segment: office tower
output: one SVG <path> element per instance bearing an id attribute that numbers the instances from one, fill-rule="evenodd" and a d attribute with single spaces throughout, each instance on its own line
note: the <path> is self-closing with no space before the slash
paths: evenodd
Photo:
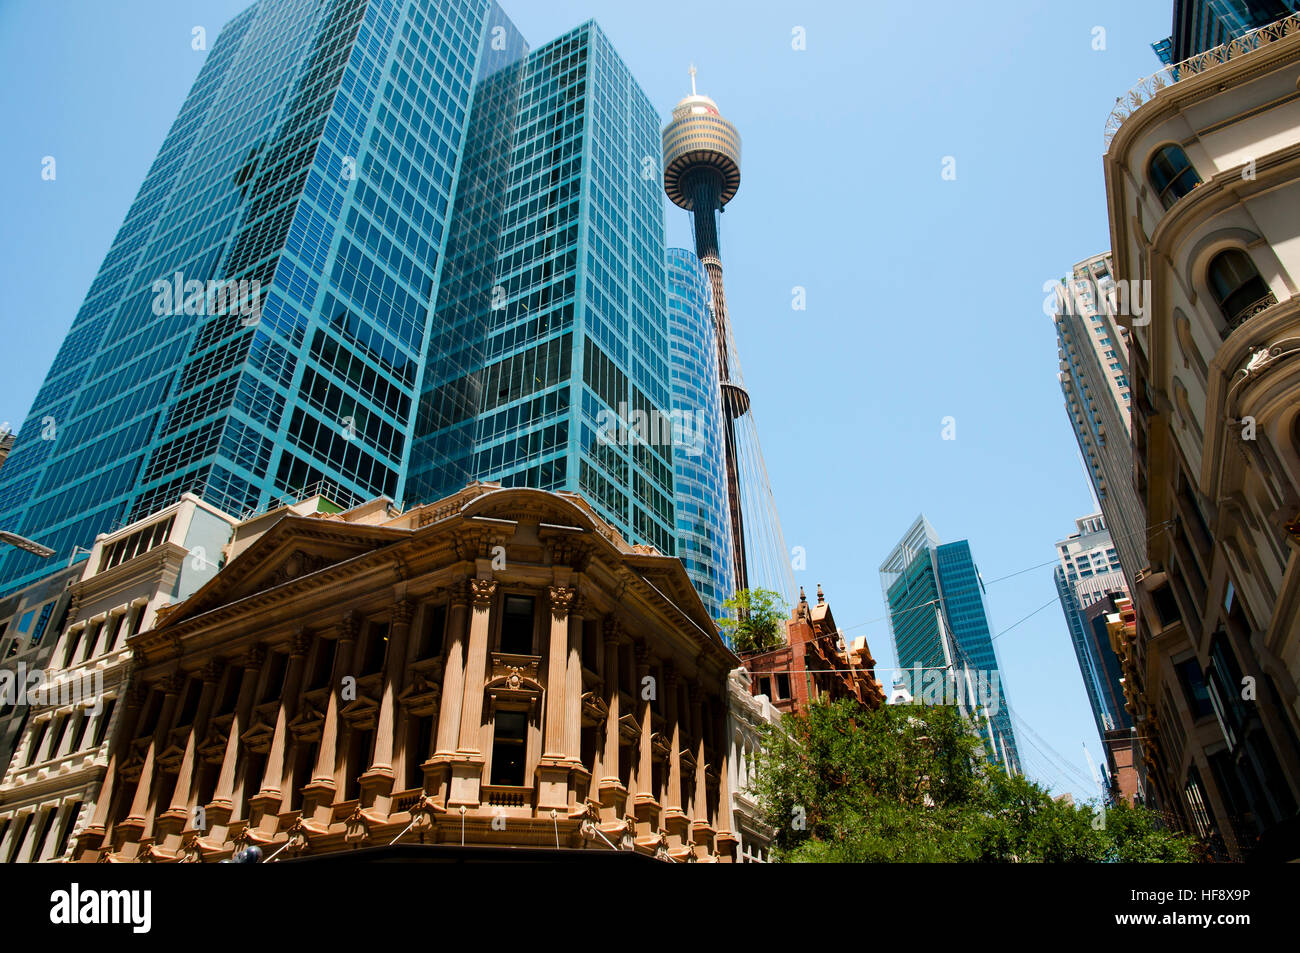
<path id="1" fill-rule="evenodd" d="M 1059 378 L 1070 421 L 1096 499 L 1110 531 L 1128 582 L 1132 583 L 1145 563 L 1146 541 L 1142 509 L 1133 484 L 1128 366 L 1129 329 L 1120 322 L 1120 314 L 1145 306 L 1141 298 L 1116 289 L 1110 253 L 1103 253 L 1078 263 L 1056 287 L 1054 322 L 1058 340 Z"/>
<path id="2" fill-rule="evenodd" d="M 1171 36 L 1152 46 L 1158 56 L 1165 64 L 1176 64 L 1190 57 L 1203 53 L 1244 34 L 1289 16 L 1300 8 L 1299 0 L 1175 0 L 1173 7 L 1173 31 Z"/>
<path id="3" fill-rule="evenodd" d="M 0 474 L 0 528 L 46 543 L 61 557 L 191 492 L 224 511 L 242 515 L 319 490 L 345 506 L 380 495 L 411 502 L 442 496 L 435 473 L 582 490 L 622 534 L 671 554 L 674 544 L 671 447 L 597 444 L 595 423 L 603 409 L 665 415 L 670 411 L 662 200 L 654 174 L 642 175 L 642 159 L 659 153 L 658 116 L 597 27 L 589 23 L 529 56 L 522 36 L 490 0 L 260 0 L 224 27 L 101 267 Z M 0 557 L 0 591 L 18 587 L 43 572 L 38 558 L 8 549 Z"/>
<path id="4" fill-rule="evenodd" d="M 794 594 L 793 576 L 762 455 L 748 393 L 743 383 L 725 295 L 719 238 L 719 216 L 737 193 L 740 182 L 741 140 L 736 127 L 722 116 L 716 103 L 695 90 L 695 67 L 691 68 L 692 93 L 674 107 L 671 120 L 662 132 L 663 185 L 672 203 L 691 212 L 696 253 L 706 272 L 711 286 L 717 371 L 724 421 L 724 453 L 729 521 L 732 541 L 734 589 L 769 588 L 790 599 Z"/>
<path id="5" fill-rule="evenodd" d="M 591 22 L 537 50 L 480 86 L 464 178 L 437 316 L 434 353 L 453 355 L 426 376 L 407 501 L 436 499 L 476 479 L 582 493 L 622 535 L 671 555 L 675 551 L 664 216 L 655 174 L 645 175 L 643 160 L 658 155 L 657 113 L 598 27 Z"/>
<path id="6" fill-rule="evenodd" d="M 1012 772 L 1020 772 L 1020 761 L 1003 677 L 988 620 L 983 583 L 966 540 L 944 544 L 923 515 L 918 518 L 880 567 L 882 588 L 890 614 L 891 631 L 899 670 L 912 678 L 911 696 L 923 701 L 929 672 L 957 679 L 957 704 L 973 710 L 980 678 L 989 699 L 980 729 L 991 756 Z"/>
<path id="7" fill-rule="evenodd" d="M 720 396 L 709 278 L 695 255 L 685 249 L 668 249 L 668 310 L 673 419 L 677 434 L 673 455 L 678 555 L 714 619 L 724 616 L 723 602 L 731 595 L 734 577 L 724 457 L 724 421 Z"/>
<path id="8" fill-rule="evenodd" d="M 1300 368 L 1295 343 L 1300 336 L 1300 250 L 1294 240 L 1294 223 L 1300 219 L 1300 172 L 1290 160 L 1300 146 L 1300 127 L 1290 115 L 1300 66 L 1300 17 L 1268 25 L 1224 49 L 1200 70 L 1160 74 L 1128 91 L 1107 122 L 1108 147 L 1104 162 L 1115 280 L 1149 280 L 1151 290 L 1144 321 L 1131 320 L 1132 468 L 1147 532 L 1147 561 L 1132 591 L 1135 613 L 1132 635 L 1125 634 L 1125 682 L 1147 771 L 1146 795 L 1168 816 L 1199 833 L 1228 858 L 1300 859 L 1295 819 L 1300 800 L 1300 430 Z"/>
<path id="9" fill-rule="evenodd" d="M 1076 532 L 1056 545 L 1060 563 L 1054 570 L 1054 578 L 1099 736 L 1104 741 L 1108 732 L 1132 727 L 1131 717 L 1124 707 L 1120 662 L 1109 646 L 1106 617 L 1115 613 L 1117 600 L 1129 598 L 1117 554 L 1101 513 L 1076 520 Z"/>

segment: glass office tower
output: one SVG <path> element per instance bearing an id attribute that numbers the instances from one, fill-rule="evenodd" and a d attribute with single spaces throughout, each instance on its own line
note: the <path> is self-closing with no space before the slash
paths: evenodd
<path id="1" fill-rule="evenodd" d="M 439 346 L 440 353 L 461 353 L 461 358 L 433 369 L 422 394 L 416 450 L 407 500 L 434 500 L 474 479 L 579 492 L 626 537 L 675 553 L 672 441 L 658 438 L 669 426 L 671 408 L 663 204 L 658 188 L 658 119 L 654 109 L 597 25 L 589 23 L 539 49 L 483 87 L 483 118 L 472 123 L 469 166 L 478 185 L 453 226 L 468 233 L 450 251 L 437 323 L 467 347 Z"/>
<path id="2" fill-rule="evenodd" d="M 673 248 L 668 250 L 668 310 L 672 387 L 673 421 L 677 438 L 674 442 L 674 470 L 678 555 L 714 619 L 724 616 L 723 602 L 730 596 L 734 578 L 724 458 L 724 422 L 719 385 L 710 279 L 696 255 L 685 249 Z"/>
<path id="3" fill-rule="evenodd" d="M 964 669 L 983 674 L 991 696 L 988 712 L 993 734 L 984 733 L 993 755 L 1011 771 L 1020 772 L 1020 762 L 1005 685 L 989 625 L 983 585 L 967 540 L 944 544 L 932 526 L 921 515 L 880 567 L 882 586 L 890 613 L 891 633 L 900 670 Z M 994 673 L 997 677 L 996 692 L 992 691 Z M 916 685 L 911 694 L 919 696 Z"/>
<path id="4" fill-rule="evenodd" d="M 346 505 L 381 495 L 416 503 L 477 478 L 583 491 L 628 538 L 674 552 L 671 448 L 597 444 L 599 410 L 669 412 L 662 201 L 656 168 L 642 176 L 642 158 L 659 156 L 658 117 L 599 29 L 590 23 L 534 53 L 491 0 L 260 0 L 224 27 L 102 265 L 0 474 L 0 527 L 40 541 L 65 556 L 103 532 L 158 509 L 190 490 L 229 513 L 243 514 L 317 490 Z M 0 592 L 47 572 L 38 558 L 9 548 L 0 555 Z"/>

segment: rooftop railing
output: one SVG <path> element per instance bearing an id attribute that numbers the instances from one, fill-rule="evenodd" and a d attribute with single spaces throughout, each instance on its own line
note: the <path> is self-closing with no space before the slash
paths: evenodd
<path id="1" fill-rule="evenodd" d="M 1138 109 L 1153 98 L 1163 89 L 1237 59 L 1286 36 L 1300 32 L 1300 13 L 1253 30 L 1212 49 L 1167 66 L 1136 84 L 1125 97 L 1119 97 L 1106 122 L 1104 138 L 1107 150 L 1123 122 Z"/>

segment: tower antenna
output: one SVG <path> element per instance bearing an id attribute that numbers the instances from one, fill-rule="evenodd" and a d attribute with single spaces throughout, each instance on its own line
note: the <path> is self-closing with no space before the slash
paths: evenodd
<path id="1" fill-rule="evenodd" d="M 689 68 L 689 73 L 691 78 L 692 96 L 697 95 L 696 86 L 696 75 L 697 71 L 693 62 Z"/>

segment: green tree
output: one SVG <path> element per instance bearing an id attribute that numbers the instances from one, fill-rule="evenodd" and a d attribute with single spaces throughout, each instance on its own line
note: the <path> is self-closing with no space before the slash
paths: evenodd
<path id="1" fill-rule="evenodd" d="M 759 758 L 755 791 L 767 820 L 777 831 L 773 856 L 791 862 L 1037 862 L 1190 861 L 1196 859 L 1190 838 L 1158 829 L 1153 812 L 1123 804 L 1099 810 L 1057 799 L 1022 776 L 1010 776 L 982 756 L 983 746 L 966 719 L 953 706 L 885 706 L 872 712 L 848 698 L 835 702 L 818 701 L 803 716 L 786 716 L 779 725 L 767 728 L 766 751 Z"/>
<path id="2" fill-rule="evenodd" d="M 724 602 L 724 608 L 728 610 L 728 616 L 719 620 L 719 624 L 731 639 L 735 650 L 739 654 L 748 654 L 767 651 L 785 643 L 783 633 L 786 605 L 778 593 L 769 589 L 741 589 Z"/>

